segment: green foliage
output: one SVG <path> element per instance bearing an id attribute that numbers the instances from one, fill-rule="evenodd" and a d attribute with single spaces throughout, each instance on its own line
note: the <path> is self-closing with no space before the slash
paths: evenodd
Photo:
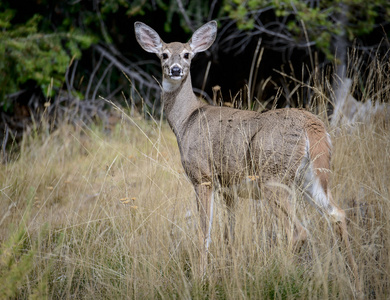
<path id="1" fill-rule="evenodd" d="M 60 88 L 64 80 L 64 75 L 72 59 L 81 57 L 81 50 L 90 46 L 95 41 L 92 36 L 83 34 L 79 31 L 75 29 L 68 32 L 47 33 L 40 30 L 39 26 L 42 19 L 42 15 L 36 14 L 24 24 L 13 24 L 12 20 L 16 12 L 7 8 L 3 13 L 0 13 L 0 102 L 1 108 L 5 111 L 12 109 L 12 103 L 6 100 L 5 96 L 20 90 L 22 84 L 29 80 L 34 80 L 40 87 L 46 97 L 52 96 L 54 92 L 53 89 Z"/>
<path id="2" fill-rule="evenodd" d="M 125 9 L 126 11 L 126 15 L 129 17 L 137 15 L 145 15 L 145 14 L 148 10 L 152 10 L 152 5 L 149 1 L 143 0 L 126 1 L 126 0 L 104 0 L 100 2 L 101 6 L 101 12 L 104 14 L 117 12 L 121 7 Z M 160 5 L 158 6 L 160 6 L 164 5 L 161 0 L 156 2 Z"/>
<path id="3" fill-rule="evenodd" d="M 18 92 L 26 88 L 38 86 L 41 90 L 44 97 L 54 99 L 64 82 L 64 75 L 72 60 L 81 58 L 82 50 L 88 47 L 97 40 L 102 44 L 111 45 L 109 49 L 116 49 L 120 52 L 128 48 L 128 37 L 130 28 L 123 29 L 123 24 L 132 18 L 158 12 L 165 17 L 164 27 L 167 32 L 171 31 L 172 22 L 174 18 L 178 17 L 182 28 L 189 32 L 204 22 L 210 11 L 209 1 L 203 0 L 191 1 L 187 3 L 183 2 L 184 7 L 179 7 L 178 1 L 174 0 L 167 1 L 159 0 L 154 1 L 138 0 L 102 0 L 96 3 L 85 1 L 75 1 L 71 3 L 42 0 L 32 0 L 29 4 L 29 10 L 17 10 L 17 2 L 7 3 L 0 1 L 0 110 L 13 114 L 13 99 L 17 98 Z M 73 94 L 85 94 L 81 91 L 86 88 L 87 83 L 94 81 L 84 74 L 92 74 L 98 78 L 104 71 L 106 59 L 94 74 L 89 68 L 91 64 L 93 69 L 96 65 L 88 58 L 78 65 L 74 78 L 79 84 Z M 118 74 L 123 73 L 114 71 L 108 86 L 118 85 Z M 105 82 L 98 86 L 104 90 Z M 220 7 L 214 7 L 212 11 L 217 11 Z M 184 15 L 190 20 L 190 26 Z M 87 69 L 79 70 L 87 66 Z"/>
<path id="4" fill-rule="evenodd" d="M 357 37 L 363 36 L 371 33 L 377 25 L 377 19 L 388 20 L 390 16 L 390 2 L 387 0 L 336 0 L 314 1 L 308 0 L 304 1 L 298 0 L 285 1 L 275 0 L 252 0 L 248 1 L 238 0 L 225 0 L 224 10 L 233 20 L 237 21 L 238 28 L 242 30 L 253 30 L 256 19 L 260 14 L 259 12 L 265 8 L 273 11 L 276 19 L 276 23 L 280 24 L 279 30 L 286 32 L 288 36 L 292 36 L 297 42 L 301 41 L 306 41 L 315 42 L 317 48 L 324 53 L 329 60 L 333 59 L 332 41 L 334 37 L 344 33 L 351 42 Z M 344 17 L 345 22 L 342 21 Z"/>

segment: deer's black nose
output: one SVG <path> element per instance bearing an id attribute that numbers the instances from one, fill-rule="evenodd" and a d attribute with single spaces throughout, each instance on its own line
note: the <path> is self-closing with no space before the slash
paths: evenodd
<path id="1" fill-rule="evenodd" d="M 177 67 L 179 66 L 175 66 L 171 68 L 171 75 L 174 76 L 180 76 L 181 74 L 181 68 Z"/>

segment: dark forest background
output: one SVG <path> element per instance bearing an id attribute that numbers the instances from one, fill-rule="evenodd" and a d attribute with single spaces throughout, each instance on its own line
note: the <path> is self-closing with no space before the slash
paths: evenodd
<path id="1" fill-rule="evenodd" d="M 20 138 L 27 126 L 37 126 L 42 115 L 46 115 L 54 126 L 65 119 L 71 122 L 105 122 L 110 116 L 111 106 L 104 99 L 110 100 L 126 108 L 135 109 L 147 117 L 159 115 L 161 111 L 160 90 L 161 71 L 157 57 L 143 51 L 135 39 L 133 25 L 135 21 L 142 21 L 155 29 L 165 42 L 178 41 L 185 42 L 198 27 L 212 19 L 218 20 L 219 30 L 216 42 L 206 53 L 199 54 L 193 62 L 192 77 L 195 92 L 209 102 L 234 102 L 234 106 L 260 110 L 267 107 L 306 106 L 310 95 L 310 89 L 301 88 L 312 81 L 314 71 L 327 77 L 330 84 L 348 75 L 345 70 L 359 68 L 361 86 L 354 89 L 356 99 L 362 99 L 366 71 L 375 59 L 388 59 L 390 24 L 390 3 L 386 0 L 304 0 L 281 1 L 277 0 L 227 0 L 223 1 L 187 0 L 68 0 L 64 1 L 44 0 L 1 0 L 0 6 L 0 136 L 4 148 L 7 142 Z M 357 57 L 351 66 L 351 56 Z"/>

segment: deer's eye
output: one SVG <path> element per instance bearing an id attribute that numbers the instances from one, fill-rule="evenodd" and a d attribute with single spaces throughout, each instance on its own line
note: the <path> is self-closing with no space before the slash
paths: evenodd
<path id="1" fill-rule="evenodd" d="M 189 53 L 184 53 L 183 57 L 186 59 L 190 58 L 189 57 Z"/>
<path id="2" fill-rule="evenodd" d="M 165 53 L 163 53 L 162 56 L 163 59 L 167 59 L 168 57 L 169 56 Z"/>

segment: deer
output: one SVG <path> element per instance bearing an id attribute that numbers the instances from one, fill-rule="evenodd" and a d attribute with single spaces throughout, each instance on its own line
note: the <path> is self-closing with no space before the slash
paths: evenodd
<path id="1" fill-rule="evenodd" d="M 193 92 L 190 71 L 191 61 L 196 54 L 208 50 L 215 40 L 217 33 L 217 21 L 210 21 L 195 31 L 187 43 L 174 42 L 166 44 L 154 29 L 141 22 L 134 23 L 136 40 L 145 51 L 156 54 L 161 59 L 162 75 L 162 95 L 163 109 L 170 127 L 176 136 L 182 165 L 187 176 L 194 187 L 200 221 L 200 244 L 206 260 L 211 238 L 215 194 L 220 193 L 231 211 L 239 198 L 252 197 L 265 199 L 274 202 L 292 221 L 295 230 L 290 242 L 298 248 L 307 238 L 307 230 L 293 215 L 290 196 L 283 192 L 283 188 L 278 188 L 281 184 L 291 187 L 298 187 L 303 190 L 307 198 L 330 217 L 346 250 L 347 260 L 356 281 L 357 290 L 359 288 L 358 270 L 351 248 L 346 223 L 346 213 L 333 201 L 330 185 L 331 140 L 323 122 L 316 116 L 304 109 L 288 108 L 270 110 L 266 112 L 260 112 L 210 105 L 199 99 Z"/>

